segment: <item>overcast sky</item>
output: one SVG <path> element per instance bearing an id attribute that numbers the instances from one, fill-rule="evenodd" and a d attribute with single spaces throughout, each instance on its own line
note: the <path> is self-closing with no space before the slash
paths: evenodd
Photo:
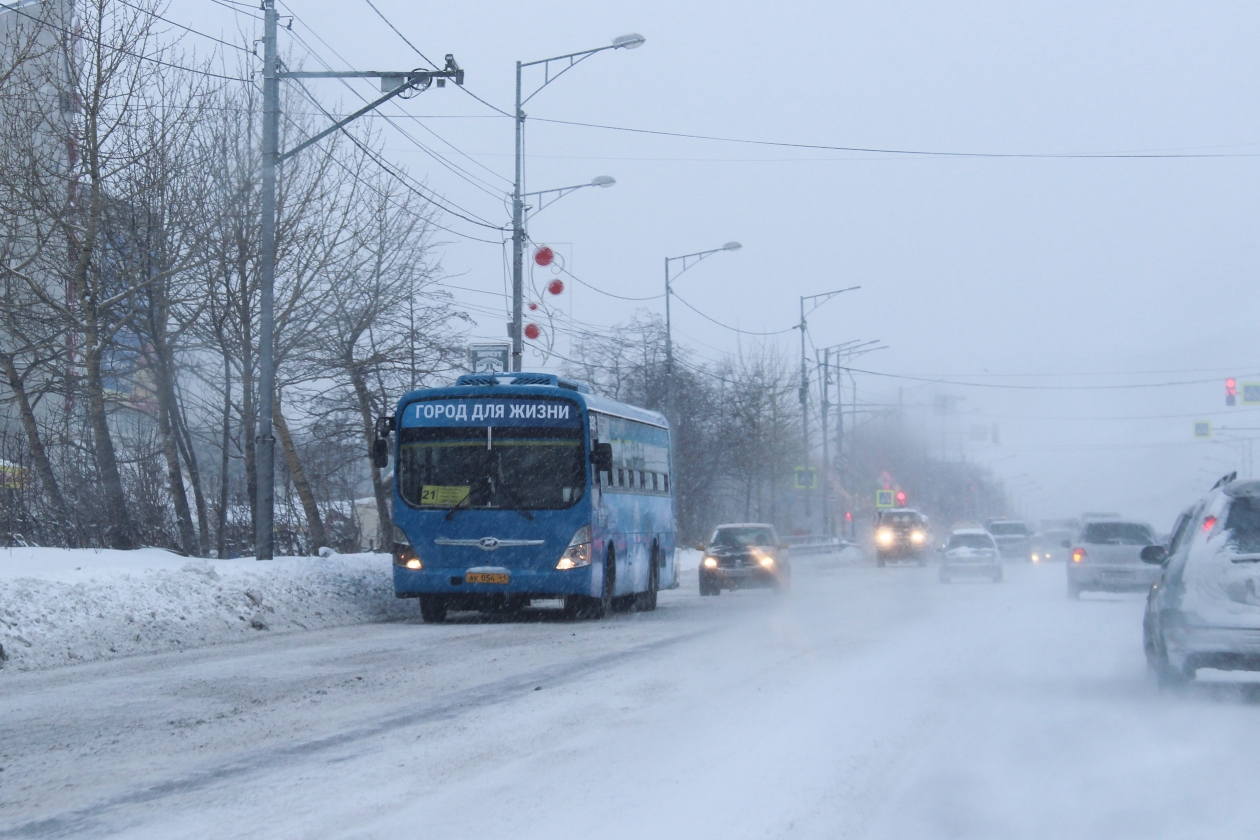
<path id="1" fill-rule="evenodd" d="M 1101 508 L 1146 517 L 1159 527 L 1239 461 L 1240 445 L 1192 440 L 1192 420 L 1260 428 L 1257 412 L 1224 406 L 1224 378 L 1260 379 L 1250 316 L 1256 311 L 1257 173 L 1260 169 L 1259 7 L 1250 3 L 795 3 L 420 3 L 374 0 L 380 10 L 428 57 L 453 53 L 467 72 L 467 89 L 510 112 L 516 63 L 594 47 L 631 31 L 647 37 L 642 49 L 601 52 L 545 89 L 525 108 L 532 117 L 727 137 L 864 148 L 1008 154 L 1146 152 L 1231 155 L 1217 158 L 1113 159 L 948 158 L 795 149 L 651 136 L 530 121 L 526 187 L 535 191 L 612 175 L 615 188 L 576 191 L 530 223 L 534 241 L 553 243 L 574 275 L 625 297 L 661 294 L 664 258 L 741 241 L 742 251 L 715 255 L 678 279 L 678 294 L 718 321 L 753 331 L 785 330 L 799 317 L 799 297 L 860 284 L 812 314 L 808 333 L 815 348 L 855 339 L 879 339 L 889 347 L 854 364 L 864 370 L 964 385 L 858 374 L 858 400 L 882 404 L 902 399 L 922 419 L 938 452 L 990 462 L 1032 517 L 1067 516 Z M 505 226 L 512 168 L 512 122 L 450 86 L 386 109 L 423 118 L 405 125 L 414 138 L 476 177 L 457 175 L 387 128 L 388 156 L 469 214 Z M 281 48 L 306 53 L 296 34 L 336 69 L 408 69 L 424 63 L 362 0 L 291 0 L 281 9 L 298 17 Z M 504 249 L 460 236 L 500 240 L 498 233 L 445 214 L 444 268 L 459 300 L 475 308 L 475 336 L 502 339 L 506 330 Z M 675 305 L 675 338 L 700 357 L 714 357 L 751 341 Z M 168 16 L 232 41 L 259 24 L 209 0 L 175 0 Z M 612 301 L 569 281 L 563 304 L 579 322 L 608 326 L 661 303 Z M 311 86 L 329 106 L 359 102 L 344 86 L 324 80 Z M 958 397 L 955 414 L 941 418 L 930 408 L 938 395 Z M 999 443 L 970 441 L 972 426 L 999 426 Z M 800 336 L 791 331 L 773 339 L 795 360 Z M 527 91 L 542 81 L 536 68 L 526 74 Z"/>

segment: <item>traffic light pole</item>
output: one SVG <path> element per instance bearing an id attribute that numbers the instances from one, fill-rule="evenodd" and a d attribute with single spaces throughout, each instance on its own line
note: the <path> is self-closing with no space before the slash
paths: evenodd
<path id="1" fill-rule="evenodd" d="M 273 415 L 275 404 L 274 315 L 274 291 L 276 260 L 276 201 L 278 164 L 404 92 L 426 90 L 435 80 L 441 88 L 447 78 L 462 86 L 465 76 L 451 55 L 446 55 L 446 69 L 433 71 L 415 70 L 396 72 L 289 72 L 280 70 L 277 40 L 277 12 L 274 0 L 263 0 L 264 22 L 263 113 L 262 127 L 260 212 L 261 218 L 259 316 L 257 451 L 256 465 L 255 556 L 257 560 L 271 560 L 274 556 L 274 450 Z M 385 95 L 283 154 L 279 151 L 279 81 L 283 78 L 364 78 L 382 78 L 382 87 L 397 84 Z"/>

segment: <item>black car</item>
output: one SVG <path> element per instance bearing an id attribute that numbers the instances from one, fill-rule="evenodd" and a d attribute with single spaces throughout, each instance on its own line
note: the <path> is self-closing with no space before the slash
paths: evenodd
<path id="1" fill-rule="evenodd" d="M 724 589 L 755 588 L 772 588 L 778 592 L 786 590 L 790 582 L 791 568 L 786 544 L 781 544 L 773 526 L 759 523 L 736 523 L 717 526 L 707 547 L 702 547 L 704 554 L 699 571 L 699 588 L 701 596 L 717 596 Z"/>
<path id="2" fill-rule="evenodd" d="M 927 564 L 929 549 L 928 518 L 917 510 L 906 508 L 894 508 L 880 511 L 877 515 L 875 527 L 876 560 L 878 566 L 884 566 L 890 560 L 913 560 L 922 566 Z"/>

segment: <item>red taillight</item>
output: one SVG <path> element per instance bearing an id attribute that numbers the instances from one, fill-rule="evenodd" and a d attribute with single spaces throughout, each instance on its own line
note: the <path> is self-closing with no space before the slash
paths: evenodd
<path id="1" fill-rule="evenodd" d="M 1217 517 L 1208 515 L 1203 522 L 1203 529 L 1206 533 L 1211 530 L 1217 522 Z"/>
<path id="2" fill-rule="evenodd" d="M 1082 548 L 1075 548 L 1072 553 L 1072 561 L 1079 564 L 1086 556 L 1086 551 Z"/>

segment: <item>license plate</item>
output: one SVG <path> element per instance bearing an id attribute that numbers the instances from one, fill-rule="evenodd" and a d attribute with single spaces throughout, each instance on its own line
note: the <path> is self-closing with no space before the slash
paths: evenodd
<path id="1" fill-rule="evenodd" d="M 478 583 L 508 585 L 510 579 L 510 575 L 505 573 L 490 573 L 470 572 L 465 575 L 466 582 L 471 583 Z"/>

